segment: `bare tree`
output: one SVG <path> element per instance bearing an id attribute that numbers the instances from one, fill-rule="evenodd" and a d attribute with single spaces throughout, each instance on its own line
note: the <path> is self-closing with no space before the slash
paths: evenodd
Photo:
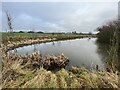
<path id="1" fill-rule="evenodd" d="M 13 31 L 13 27 L 12 22 L 13 24 L 13 19 L 9 12 L 6 11 L 7 20 L 8 28 L 9 28 L 9 32 L 12 33 Z"/>

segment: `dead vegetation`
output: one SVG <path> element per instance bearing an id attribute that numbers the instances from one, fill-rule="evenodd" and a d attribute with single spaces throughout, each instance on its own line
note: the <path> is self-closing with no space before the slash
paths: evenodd
<path id="1" fill-rule="evenodd" d="M 118 77 L 117 73 L 112 73 L 104 71 L 99 71 L 93 72 L 88 70 L 84 68 L 78 68 L 74 67 L 70 70 L 69 71 L 64 69 L 63 68 L 56 72 L 53 72 L 45 69 L 41 67 L 40 69 L 31 69 L 26 66 L 32 62 L 29 62 L 24 65 L 21 64 L 23 63 L 19 60 L 20 61 L 16 61 L 6 62 L 7 61 L 2 62 L 4 66 L 3 67 L 2 73 L 3 77 L 2 81 L 3 85 L 2 83 L 3 88 L 118 88 Z"/>
<path id="2" fill-rule="evenodd" d="M 23 55 L 12 54 L 6 53 L 6 52 L 8 48 L 3 45 L 1 45 L 2 49 L 2 87 L 5 88 L 119 88 L 119 82 L 118 73 L 116 72 L 98 71 L 93 72 L 88 70 L 85 68 L 78 68 L 74 67 L 70 70 L 65 70 L 64 68 L 68 63 L 68 58 L 67 58 L 62 54 L 57 56 L 53 55 L 54 56 L 48 55 L 43 57 L 39 52 L 34 52 L 30 55 L 26 55 L 22 56 Z M 50 70 L 55 68 L 63 68 L 61 69 L 60 69 L 56 72 L 50 71 Z"/>
<path id="3" fill-rule="evenodd" d="M 10 60 L 8 62 L 14 61 L 18 61 L 22 62 L 21 65 L 24 65 L 29 62 L 30 64 L 26 66 L 29 68 L 30 68 L 34 69 L 43 67 L 44 68 L 48 70 L 52 70 L 56 68 L 63 68 L 67 65 L 69 61 L 67 57 L 64 56 L 64 54 L 60 54 L 56 56 L 54 55 L 50 55 L 42 56 L 39 51 L 36 51 L 34 52 L 30 55 L 20 55 L 8 53 L 7 56 L 7 60 Z M 6 59 L 6 56 L 3 58 Z"/>

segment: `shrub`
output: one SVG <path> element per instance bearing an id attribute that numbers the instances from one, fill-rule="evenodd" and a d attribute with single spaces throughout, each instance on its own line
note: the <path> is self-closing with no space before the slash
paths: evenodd
<path id="1" fill-rule="evenodd" d="M 98 26 L 97 31 L 99 31 L 98 36 L 98 41 L 102 43 L 107 43 L 108 44 L 112 43 L 113 36 L 115 32 L 115 30 L 120 29 L 119 24 L 119 23 L 116 19 L 115 21 L 111 21 L 105 25 L 101 26 L 103 27 L 99 27 Z"/>
<path id="2" fill-rule="evenodd" d="M 39 31 L 36 33 L 43 33 L 45 32 Z"/>
<path id="3" fill-rule="evenodd" d="M 19 33 L 24 33 L 24 31 L 19 31 Z"/>
<path id="4" fill-rule="evenodd" d="M 28 31 L 28 33 L 36 33 L 33 31 Z"/>

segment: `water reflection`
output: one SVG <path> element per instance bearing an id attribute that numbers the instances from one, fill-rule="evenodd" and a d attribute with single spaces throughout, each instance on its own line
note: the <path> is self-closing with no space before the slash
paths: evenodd
<path id="1" fill-rule="evenodd" d="M 54 40 L 52 44 L 53 45 L 55 45 Z"/>
<path id="2" fill-rule="evenodd" d="M 96 43 L 94 44 L 96 44 L 98 48 L 97 47 L 97 52 L 101 57 L 102 60 L 106 61 L 107 57 L 109 53 L 109 48 L 111 47 L 107 44 L 100 43 L 96 41 Z"/>
<path id="3" fill-rule="evenodd" d="M 88 38 L 88 40 L 89 42 L 91 38 Z"/>
<path id="4" fill-rule="evenodd" d="M 30 54 L 35 50 L 39 51 L 43 54 L 42 55 L 52 54 L 56 55 L 60 53 L 64 53 L 66 57 L 67 56 L 68 57 L 70 61 L 69 66 L 65 67 L 68 69 L 72 67 L 73 66 L 77 66 L 79 67 L 84 66 L 89 69 L 95 69 L 96 67 L 100 69 L 104 69 L 104 65 L 105 57 L 107 56 L 106 52 L 107 50 L 107 46 L 104 46 L 100 44 L 96 43 L 96 38 L 85 38 L 81 39 L 71 40 L 62 41 L 58 41 L 46 43 L 31 45 L 18 48 L 17 49 L 17 53 L 20 54 L 26 54 L 26 53 Z M 15 51 L 10 51 L 13 52 Z"/>

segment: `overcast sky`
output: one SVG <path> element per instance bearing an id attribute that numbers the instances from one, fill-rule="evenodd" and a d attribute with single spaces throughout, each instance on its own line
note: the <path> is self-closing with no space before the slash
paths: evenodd
<path id="1" fill-rule="evenodd" d="M 3 31 L 4 31 L 8 28 L 7 26 L 6 19 L 5 10 L 9 12 L 14 19 L 14 23 L 13 24 L 14 28 L 16 31 L 21 30 L 28 30 L 33 29 L 36 31 L 53 32 L 69 32 L 73 31 L 82 32 L 94 32 L 94 31 L 97 27 L 102 25 L 109 21 L 110 20 L 117 18 L 118 14 L 118 3 L 116 2 L 88 2 L 90 3 L 86 2 L 33 2 L 35 3 L 29 2 L 5 2 L 3 3 L 2 4 L 2 27 Z M 0 12 L 1 14 L 1 10 Z"/>

